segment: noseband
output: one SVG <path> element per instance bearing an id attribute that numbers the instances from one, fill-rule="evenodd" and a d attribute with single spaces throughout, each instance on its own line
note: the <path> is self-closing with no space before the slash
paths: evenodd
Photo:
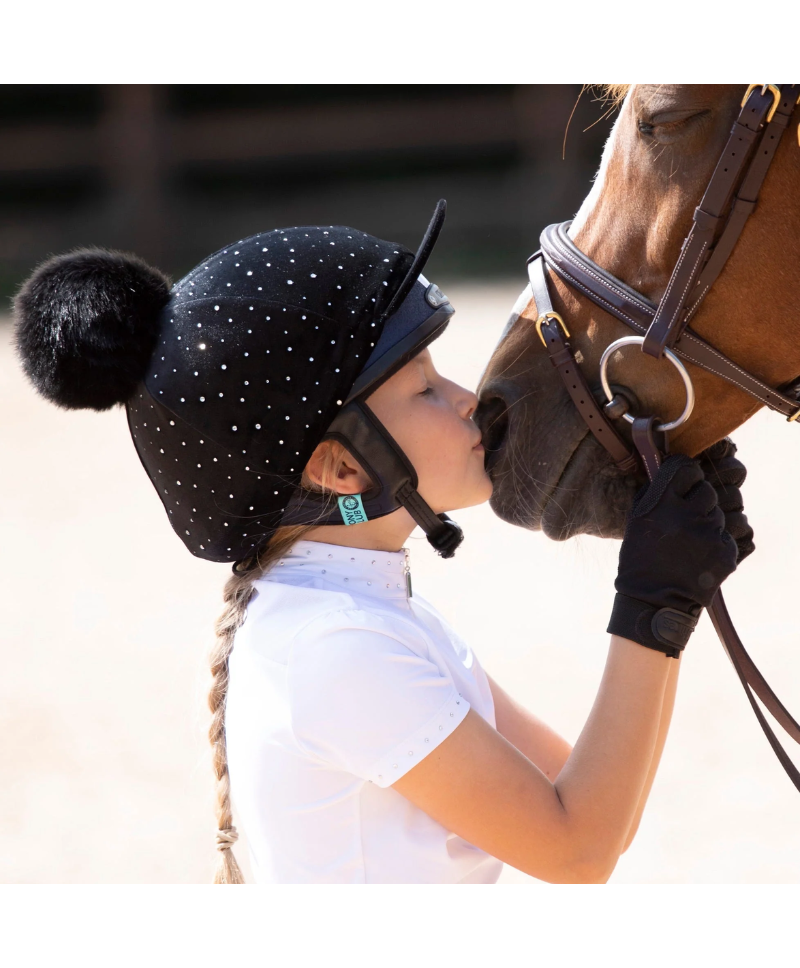
<path id="1" fill-rule="evenodd" d="M 538 314 L 535 328 L 582 419 L 622 473 L 634 472 L 640 460 L 651 481 L 667 448 L 666 433 L 679 427 L 691 414 L 695 395 L 690 376 L 682 361 L 690 362 L 738 386 L 768 408 L 781 413 L 792 423 L 800 417 L 800 377 L 779 389 L 772 388 L 694 333 L 689 325 L 732 252 L 752 212 L 778 146 L 800 99 L 800 85 L 749 85 L 726 144 L 698 207 L 661 301 L 657 305 L 597 265 L 576 247 L 567 234 L 570 222 L 548 226 L 540 236 L 540 248 L 528 261 L 530 283 Z M 608 402 L 600 408 L 570 349 L 568 328 L 551 303 L 546 268 L 550 268 L 567 284 L 630 327 L 637 334 L 613 341 L 601 356 L 600 381 Z M 632 344 L 640 344 L 643 352 L 657 359 L 667 359 L 679 370 L 687 393 L 683 414 L 671 422 L 658 424 L 653 416 L 631 416 L 627 396 L 613 393 L 607 375 L 608 362 L 617 351 Z M 709 608 L 709 615 L 770 744 L 796 788 L 800 791 L 800 773 L 783 749 L 756 702 L 755 695 L 796 742 L 800 743 L 800 727 L 761 675 L 737 635 L 720 590 Z M 631 424 L 633 448 L 618 433 L 611 421 L 622 417 Z"/>

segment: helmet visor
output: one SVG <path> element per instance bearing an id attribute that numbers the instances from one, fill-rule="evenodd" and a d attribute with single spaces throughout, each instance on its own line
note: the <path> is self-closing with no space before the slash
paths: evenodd
<path id="1" fill-rule="evenodd" d="M 380 337 L 346 399 L 345 404 L 358 397 L 365 397 L 376 389 L 444 331 L 454 311 L 448 299 L 435 284 L 431 284 L 424 276 L 420 275 L 409 293 L 392 316 L 387 319 Z"/>

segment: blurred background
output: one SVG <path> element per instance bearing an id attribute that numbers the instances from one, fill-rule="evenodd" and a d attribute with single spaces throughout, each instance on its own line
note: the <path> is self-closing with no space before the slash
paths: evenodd
<path id="1" fill-rule="evenodd" d="M 51 253 L 86 244 L 130 249 L 177 277 L 228 241 L 275 227 L 311 223 L 347 224 L 414 248 L 438 197 L 449 200 L 448 227 L 437 249 L 440 275 L 488 277 L 517 272 L 545 224 L 571 216 L 586 192 L 611 122 L 599 87 L 582 91 L 581 85 L 330 85 L 0 85 L 0 295 L 7 296 L 37 261 Z"/>
<path id="2" fill-rule="evenodd" d="M 190 557 L 169 527 L 162 505 L 139 464 L 120 407 L 104 413 L 59 410 L 33 393 L 14 356 L 7 296 L 40 259 L 76 245 L 102 245 L 134 250 L 177 277 L 215 248 L 259 230 L 302 223 L 346 223 L 415 248 L 438 197 L 448 198 L 448 222 L 430 264 L 430 275 L 451 297 L 458 315 L 431 352 L 442 373 L 474 388 L 526 278 L 525 262 L 546 223 L 571 217 L 590 186 L 611 121 L 596 94 L 577 86 L 327 86 L 45 86 L 0 88 L 0 644 L 0 883 L 207 883 L 214 865 L 213 783 L 206 732 L 207 655 L 229 568 Z M 453 561 L 439 560 L 419 536 L 410 538 L 414 591 L 432 601 L 467 639 L 489 673 L 519 700 L 574 743 L 590 709 L 603 669 L 618 543 L 583 537 L 561 544 L 501 522 L 484 506 L 457 513 L 467 538 Z M 768 747 L 708 621 L 703 619 L 686 652 L 671 733 L 638 837 L 613 874 L 614 883 L 795 882 L 800 878 L 800 801 Z M 791 482 L 800 479 L 800 451 L 784 421 L 762 412 L 734 434 L 750 472 L 744 492 L 759 551 L 726 584 L 726 600 L 754 659 L 792 711 L 800 707 L 800 653 L 788 592 L 797 544 L 784 510 Z M 507 866 L 503 883 L 536 883 Z M 245 838 L 236 853 L 250 879 Z"/>

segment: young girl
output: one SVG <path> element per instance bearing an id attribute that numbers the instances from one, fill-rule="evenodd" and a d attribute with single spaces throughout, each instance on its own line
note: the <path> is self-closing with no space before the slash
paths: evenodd
<path id="1" fill-rule="evenodd" d="M 634 835 L 662 753 L 673 705 L 680 655 L 702 609 L 752 546 L 738 490 L 745 471 L 725 441 L 702 463 L 679 456 L 667 458 L 653 484 L 636 496 L 621 549 L 607 665 L 593 710 L 574 748 L 511 698 L 482 669 L 476 656 L 435 610 L 412 591 L 405 541 L 418 524 L 441 555 L 452 557 L 463 535 L 444 512 L 485 502 L 491 494 L 473 393 L 437 374 L 426 346 L 443 331 L 453 311 L 445 296 L 421 274 L 444 220 L 441 202 L 417 253 L 341 226 L 295 228 L 258 234 L 212 254 L 171 289 L 166 278 L 134 257 L 93 249 L 51 259 L 34 273 L 16 298 L 17 344 L 25 369 L 39 391 L 61 406 L 103 409 L 124 402 L 134 445 L 176 532 L 193 555 L 234 564 L 212 658 L 211 737 L 217 786 L 217 883 L 242 883 L 233 852 L 232 801 L 247 833 L 256 878 L 265 882 L 496 882 L 504 861 L 538 878 L 555 882 L 605 882 Z"/>

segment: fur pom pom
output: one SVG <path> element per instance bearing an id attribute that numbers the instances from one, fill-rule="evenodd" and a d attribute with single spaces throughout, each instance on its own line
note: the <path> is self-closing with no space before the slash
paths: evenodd
<path id="1" fill-rule="evenodd" d="M 16 344 L 25 372 L 40 393 L 63 408 L 104 410 L 129 399 L 144 376 L 159 334 L 160 312 L 169 300 L 170 283 L 167 277 L 135 256 L 102 249 L 88 249 L 57 256 L 40 265 L 22 287 L 14 301 Z"/>

